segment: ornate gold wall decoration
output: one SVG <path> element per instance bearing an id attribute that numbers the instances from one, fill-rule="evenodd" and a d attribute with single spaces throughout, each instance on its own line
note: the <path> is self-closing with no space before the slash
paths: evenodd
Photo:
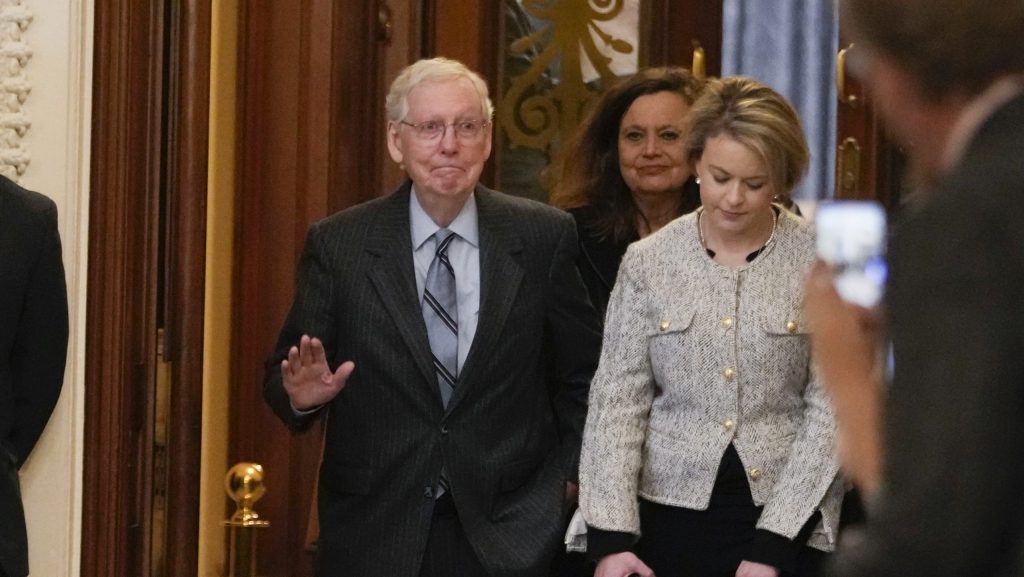
<path id="1" fill-rule="evenodd" d="M 637 49 L 635 45 L 606 31 L 602 25 L 616 18 L 623 10 L 625 0 L 524 0 L 520 3 L 519 26 L 526 34 L 512 41 L 508 48 L 510 57 L 528 65 L 525 71 L 509 78 L 510 84 L 500 100 L 497 118 L 511 145 L 546 151 L 557 142 L 558 136 L 571 134 L 579 124 L 590 102 L 597 96 L 599 88 L 583 78 L 584 58 L 588 60 L 597 74 L 599 83 L 604 85 L 616 76 L 609 65 L 608 51 L 631 53 Z M 545 22 L 533 30 L 532 22 Z"/>
<path id="2" fill-rule="evenodd" d="M 32 19 L 32 15 L 22 0 L 0 0 L 0 173 L 14 180 L 26 170 L 30 157 L 21 140 L 32 124 L 23 110 L 23 106 L 32 87 L 25 74 L 25 68 L 32 55 L 32 50 L 24 40 L 23 35 Z"/>

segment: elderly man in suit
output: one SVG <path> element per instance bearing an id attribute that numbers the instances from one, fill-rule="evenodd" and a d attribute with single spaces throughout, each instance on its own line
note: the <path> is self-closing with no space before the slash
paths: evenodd
<path id="1" fill-rule="evenodd" d="M 841 303 L 832 287 L 830 272 L 821 266 L 808 281 L 808 311 L 818 328 L 814 333 L 820 365 L 835 402 L 845 467 L 867 493 L 868 521 L 861 537 L 840 548 L 836 574 L 845 577 L 944 577 L 1024 575 L 1024 447 L 1019 438 L 1024 406 L 1024 137 L 1024 53 L 1018 44 L 1024 36 L 1024 3 L 1019 0 L 843 0 L 844 21 L 849 24 L 862 60 L 855 68 L 869 88 L 894 137 L 904 146 L 921 190 L 903 210 L 890 246 L 890 269 L 886 315 L 894 362 L 893 383 L 883 390 L 879 378 L 875 313 Z"/>
<path id="2" fill-rule="evenodd" d="M 330 412 L 319 484 L 320 537 L 316 574 L 403 577 L 542 576 L 559 544 L 567 505 L 574 497 L 586 396 L 600 347 L 599 321 L 575 267 L 577 241 L 572 219 L 567 214 L 536 202 L 508 197 L 477 183 L 491 148 L 492 108 L 483 79 L 458 62 L 440 58 L 415 62 L 396 78 L 387 97 L 387 140 L 391 157 L 406 170 L 410 180 L 390 195 L 335 214 L 311 227 L 300 263 L 295 299 L 267 368 L 264 395 L 277 414 L 294 429 L 305 426 L 320 413 Z"/>
<path id="3" fill-rule="evenodd" d="M 0 175 L 0 577 L 23 577 L 28 574 L 27 536 L 19 486 L 18 470 L 25 462 L 43 431 L 57 401 L 62 387 L 68 339 L 68 315 L 66 289 L 55 203 L 42 195 L 24 189 Z"/>

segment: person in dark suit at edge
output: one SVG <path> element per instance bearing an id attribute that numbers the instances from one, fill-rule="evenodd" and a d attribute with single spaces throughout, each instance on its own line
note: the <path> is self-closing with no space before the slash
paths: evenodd
<path id="1" fill-rule="evenodd" d="M 861 535 L 843 541 L 833 574 L 843 577 L 951 577 L 1024 575 L 1024 505 L 1020 486 L 1024 473 L 1024 451 L 1019 432 L 1024 406 L 1024 134 L 1024 8 L 1021 0 L 842 0 L 843 21 L 848 24 L 858 53 L 851 69 L 866 83 L 890 132 L 906 151 L 918 191 L 902 210 L 889 249 L 890 268 L 884 316 L 893 357 L 892 383 L 883 390 L 878 362 L 881 347 L 879 313 L 844 304 L 833 289 L 831 270 L 819 264 L 807 283 L 807 303 L 819 365 L 835 405 L 844 467 L 866 494 L 869 517 Z"/>
<path id="2" fill-rule="evenodd" d="M 492 107 L 484 80 L 457 61 L 437 58 L 414 63 L 397 76 L 387 98 L 387 142 L 392 159 L 404 168 L 410 179 L 389 195 L 337 213 L 311 226 L 299 266 L 295 299 L 268 364 L 263 394 L 278 416 L 296 430 L 307 426 L 322 413 L 330 411 L 319 483 L 320 534 L 316 575 L 417 576 L 543 576 L 561 541 L 564 515 L 575 498 L 580 441 L 589 385 L 600 349 L 599 321 L 576 269 L 577 239 L 572 217 L 556 208 L 492 191 L 477 182 L 491 150 Z"/>
<path id="3" fill-rule="evenodd" d="M 68 340 L 68 306 L 60 237 L 58 232 L 56 205 L 48 197 L 24 189 L 0 175 L 0 577 L 24 577 L 29 573 L 27 535 L 18 474 L 42 433 L 58 400 L 63 382 Z"/>

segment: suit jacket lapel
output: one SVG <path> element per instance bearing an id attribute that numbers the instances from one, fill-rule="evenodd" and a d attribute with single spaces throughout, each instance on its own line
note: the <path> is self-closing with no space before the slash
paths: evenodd
<path id="1" fill-rule="evenodd" d="M 409 202 L 410 186 L 408 181 L 385 201 L 367 243 L 367 251 L 377 257 L 377 262 L 370 269 L 368 274 L 385 306 L 391 315 L 422 374 L 437 396 L 440 405 L 440 393 L 437 389 L 428 338 L 422 316 L 421 306 L 418 301 L 411 246 L 411 236 L 409 218 Z"/>
<path id="2" fill-rule="evenodd" d="M 514 256 L 522 252 L 521 238 L 512 230 L 509 214 L 504 210 L 494 192 L 477 185 L 476 196 L 480 236 L 480 310 L 478 327 L 470 350 L 459 377 L 457 386 L 449 403 L 447 412 L 451 412 L 475 383 L 474 378 L 490 360 L 521 282 L 524 272 Z"/>

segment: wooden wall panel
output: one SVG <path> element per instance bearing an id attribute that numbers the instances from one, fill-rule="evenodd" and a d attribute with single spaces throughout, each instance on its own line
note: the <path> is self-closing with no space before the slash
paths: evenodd
<path id="1" fill-rule="evenodd" d="M 380 52 L 379 3 L 373 0 L 348 0 L 340 3 L 345 8 L 336 10 L 331 20 L 333 30 L 329 40 L 332 57 L 328 73 L 331 80 L 329 166 L 326 167 L 329 180 L 329 213 L 360 202 L 374 198 L 382 193 L 381 165 L 385 162 L 384 117 L 384 104 L 381 95 L 388 79 L 383 78 L 384 66 Z"/>
<path id="2" fill-rule="evenodd" d="M 155 362 L 157 284 L 156 273 L 159 222 L 160 108 L 162 85 L 160 61 L 149 56 L 161 53 L 163 19 L 158 3 L 115 0 L 96 4 L 89 251 L 86 329 L 84 482 L 81 574 L 85 577 L 147 574 L 151 512 L 146 495 L 152 490 L 146 473 L 153 465 L 146 448 L 151 444 L 151 421 L 146 410 L 150 406 Z"/>
<path id="3" fill-rule="evenodd" d="M 315 0 L 287 3 L 262 0 L 241 1 L 239 65 L 240 72 L 237 195 L 235 329 L 234 339 L 230 460 L 260 462 L 266 470 L 268 492 L 256 508 L 272 524 L 260 537 L 264 544 L 260 552 L 259 574 L 268 577 L 300 577 L 312 574 L 312 556 L 303 551 L 320 450 L 317 428 L 303 435 L 291 435 L 265 404 L 261 392 L 265 358 L 270 354 L 292 298 L 296 268 L 308 225 L 334 211 L 376 196 L 378 179 L 373 143 L 383 131 L 375 116 L 381 109 L 374 94 L 377 80 L 372 2 Z"/>
<path id="4" fill-rule="evenodd" d="M 706 72 L 710 76 L 718 76 L 721 72 L 722 46 L 723 0 L 652 0 L 649 4 L 649 50 L 647 57 L 650 65 L 678 65 L 690 67 L 694 48 L 693 41 L 698 41 L 705 51 Z"/>
<path id="5" fill-rule="evenodd" d="M 199 494 L 202 431 L 205 286 L 210 70 L 211 0 L 182 0 L 173 3 L 169 60 L 171 88 L 166 94 L 165 177 L 163 306 L 162 322 L 165 332 L 163 357 L 173 368 L 169 401 L 166 470 L 166 539 L 162 546 L 164 570 L 154 569 L 154 574 L 169 577 L 190 577 L 196 574 L 198 563 Z"/>
<path id="6" fill-rule="evenodd" d="M 278 545 L 263 548 L 258 573 L 270 577 L 286 575 L 288 567 L 296 568 L 295 575 L 310 574 L 300 554 L 299 530 L 290 521 L 290 511 L 305 510 L 294 501 L 308 491 L 300 479 L 295 483 L 291 472 L 303 469 L 295 463 L 304 455 L 316 451 L 306 439 L 292 439 L 284 426 L 273 416 L 261 399 L 262 362 L 273 346 L 276 328 L 283 320 L 291 292 L 305 214 L 300 214 L 314 192 L 307 187 L 299 188 L 299 78 L 307 63 L 300 59 L 302 19 L 298 17 L 309 6 L 304 1 L 297 12 L 294 4 L 260 0 L 241 1 L 240 45 L 239 144 L 237 202 L 237 253 L 235 368 L 236 384 L 233 397 L 231 461 L 257 461 L 265 467 L 268 493 L 256 508 L 272 525 L 260 534 L 261 541 Z M 311 151 L 306 147 L 307 163 Z"/>
<path id="7" fill-rule="evenodd" d="M 123 575 L 185 577 L 196 573 L 204 283 L 207 113 L 209 80 L 209 0 L 113 0 L 96 5 L 88 284 L 86 340 L 86 397 L 81 576 L 92 577 Z M 158 457 L 154 447 L 154 408 L 157 356 L 157 328 L 166 327 L 165 358 L 174 364 L 167 452 Z M 154 534 L 154 496 L 158 491 L 167 503 L 164 531 Z"/>
<path id="8" fill-rule="evenodd" d="M 425 47 L 425 56 L 443 56 L 459 60 L 473 70 L 481 71 L 482 66 L 491 65 L 480 49 L 483 45 L 485 37 L 491 43 L 496 44 L 494 36 L 487 35 L 487 26 L 478 25 L 485 22 L 486 3 L 468 2 L 457 0 L 434 0 L 429 2 L 424 24 L 428 43 Z"/>
<path id="9" fill-rule="evenodd" d="M 465 2 L 458 0 L 423 0 L 422 51 L 420 57 L 442 56 L 459 60 L 481 75 L 487 83 L 491 99 L 496 104 L 500 89 L 499 75 L 502 44 L 499 40 L 503 9 L 500 2 Z M 490 186 L 495 186 L 496 165 L 493 152 L 481 176 L 481 182 Z"/>

